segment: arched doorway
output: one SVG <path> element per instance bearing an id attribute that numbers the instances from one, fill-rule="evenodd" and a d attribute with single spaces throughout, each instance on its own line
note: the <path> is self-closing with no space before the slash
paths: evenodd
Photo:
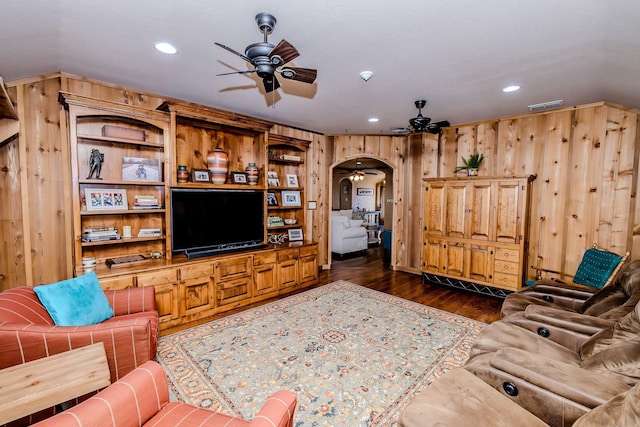
<path id="1" fill-rule="evenodd" d="M 368 249 L 373 246 L 381 246 L 384 250 L 384 264 L 393 265 L 394 259 L 391 236 L 394 212 L 393 188 L 395 168 L 379 158 L 365 155 L 340 161 L 330 167 L 330 174 L 332 178 L 330 187 L 331 201 L 331 215 L 346 215 L 350 209 L 356 220 L 364 217 L 364 224 L 368 231 Z M 367 226 L 369 218 L 377 218 L 378 226 Z M 332 244 L 330 239 L 329 244 L 329 265 L 335 256 L 331 251 Z M 329 236 L 332 236 L 332 221 L 329 221 Z M 359 179 L 353 179 L 356 174 L 362 177 Z"/>

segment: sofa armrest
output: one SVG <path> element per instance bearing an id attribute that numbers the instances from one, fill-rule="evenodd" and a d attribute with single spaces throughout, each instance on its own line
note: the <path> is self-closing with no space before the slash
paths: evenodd
<path id="1" fill-rule="evenodd" d="M 531 320 L 577 332 L 590 336 L 614 324 L 615 321 L 568 311 L 552 307 L 529 305 L 524 312 L 524 317 Z"/>
<path id="2" fill-rule="evenodd" d="M 296 394 L 287 390 L 280 390 L 269 397 L 258 413 L 250 423 L 250 427 L 288 427 L 294 425 L 293 419 L 297 401 Z"/>
<path id="3" fill-rule="evenodd" d="M 156 311 L 155 286 L 141 286 L 143 287 L 130 288 L 118 290 L 105 290 L 104 292 L 116 316 L 136 313 L 148 311 Z"/>
<path id="4" fill-rule="evenodd" d="M 149 361 L 89 399 L 63 412 L 34 425 L 40 427 L 97 427 L 108 425 L 114 427 L 125 426 L 141 426 L 169 402 L 167 377 L 161 366 L 156 361 Z M 105 420 L 109 420 L 112 422 L 105 424 Z"/>
<path id="5" fill-rule="evenodd" d="M 114 318 L 96 325 L 80 326 L 56 326 L 29 324 L 0 323 L 0 368 L 4 368 L 99 342 L 104 343 L 111 374 L 111 381 L 113 382 L 155 356 L 154 332 L 152 322 L 146 317 L 120 319 Z"/>
<path id="6" fill-rule="evenodd" d="M 583 343 L 593 335 L 608 327 L 615 322 L 608 320 L 551 307 L 536 305 L 529 305 L 525 310 L 505 316 L 501 320 L 505 322 L 528 330 L 542 337 L 559 344 L 577 353 Z"/>
<path id="7" fill-rule="evenodd" d="M 541 355 L 514 348 L 505 348 L 497 351 L 490 361 L 492 367 L 505 373 L 563 398 L 584 406 L 590 408 L 603 404 L 612 397 L 631 388 L 621 380 L 610 375 L 585 369 L 575 365 L 545 358 Z"/>

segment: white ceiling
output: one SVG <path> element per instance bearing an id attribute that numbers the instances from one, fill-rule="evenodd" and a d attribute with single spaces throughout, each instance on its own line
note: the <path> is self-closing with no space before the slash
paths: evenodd
<path id="1" fill-rule="evenodd" d="M 560 99 L 568 106 L 605 100 L 636 108 L 640 107 L 640 30 L 640 0 L 451 0 L 447 1 L 403 0 L 325 0 L 321 1 L 275 0 L 268 2 L 253 0 L 3 0 L 0 6 L 0 75 L 7 81 L 62 71 L 329 134 L 353 133 L 388 134 L 391 127 L 402 127 L 417 114 L 413 101 L 428 99 L 423 115 L 457 124 L 527 113 L 527 105 Z M 247 62 L 213 44 L 217 41 L 243 53 L 246 45 L 263 40 L 253 18 L 260 12 L 272 13 L 278 21 L 269 41 L 275 44 L 284 37 L 302 53 L 290 65 L 318 69 L 318 79 L 311 85 L 280 78 L 282 86 L 275 94 L 275 106 L 255 74 L 215 76 L 219 73 L 247 69 Z M 166 56 L 152 49 L 156 41 L 170 41 L 180 50 L 177 56 Z M 503 95 L 500 88 L 515 83 L 523 88 L 517 92 Z M 373 70 L 374 77 L 366 83 L 358 77 L 361 70 Z M 375 125 L 366 121 L 372 115 L 381 118 Z"/>

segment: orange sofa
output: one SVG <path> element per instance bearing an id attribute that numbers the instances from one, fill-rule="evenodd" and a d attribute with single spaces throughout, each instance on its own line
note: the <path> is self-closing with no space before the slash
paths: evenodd
<path id="1" fill-rule="evenodd" d="M 132 426 L 186 426 L 263 427 L 290 427 L 294 426 L 293 417 L 297 401 L 295 393 L 284 390 L 278 391 L 268 399 L 251 422 L 185 403 L 169 402 L 168 382 L 165 372 L 157 362 L 148 361 L 118 381 L 112 384 L 93 397 L 65 411 L 34 425 L 38 427 L 109 427 Z"/>
<path id="2" fill-rule="evenodd" d="M 0 369 L 20 364 L 98 342 L 104 343 L 111 374 L 111 381 L 114 382 L 145 362 L 155 358 L 158 336 L 158 314 L 156 310 L 155 288 L 150 286 L 120 290 L 111 290 L 103 291 L 114 312 L 113 317 L 100 323 L 86 326 L 57 326 L 39 299 L 32 287 L 24 286 L 6 290 L 0 294 L 0 363 Z"/>

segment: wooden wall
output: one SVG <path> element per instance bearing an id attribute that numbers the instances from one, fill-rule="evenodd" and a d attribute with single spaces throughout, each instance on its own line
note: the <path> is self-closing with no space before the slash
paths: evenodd
<path id="1" fill-rule="evenodd" d="M 431 134 L 413 134 L 402 136 L 340 135 L 330 136 L 283 126 L 274 126 L 273 133 L 311 141 L 307 163 L 306 201 L 316 201 L 317 209 L 307 211 L 305 236 L 319 242 L 319 264 L 330 265 L 329 236 L 332 167 L 346 160 L 368 156 L 382 161 L 394 168 L 393 187 L 393 268 L 416 273 L 420 272 L 422 177 L 453 176 L 453 170 L 462 157 L 477 151 L 486 155 L 480 175 L 538 175 L 533 187 L 529 265 L 539 262 L 546 267 L 574 271 L 584 250 L 594 242 L 619 253 L 630 251 L 633 259 L 640 259 L 640 203 L 635 195 L 640 181 L 638 162 L 640 142 L 637 112 L 604 102 L 563 110 L 462 125 L 445 129 L 440 139 Z M 96 98 L 155 109 L 168 99 L 164 97 L 76 76 L 56 73 L 51 75 L 6 84 L 20 117 L 19 136 L 0 141 L 0 290 L 25 284 L 48 283 L 71 276 L 70 183 L 64 111 L 58 101 L 58 91 L 62 90 Z M 0 137 L 11 133 L 5 130 L 14 127 L 2 119 L 0 123 Z"/>
<path id="2" fill-rule="evenodd" d="M 448 128 L 443 132 L 440 143 L 441 155 L 439 159 L 440 177 L 453 176 L 453 169 L 462 157 L 477 151 L 486 155 L 479 174 L 500 176 L 519 175 L 538 175 L 533 184 L 530 233 L 529 266 L 538 263 L 545 267 L 574 273 L 585 249 L 594 243 L 620 254 L 630 251 L 633 259 L 640 258 L 637 188 L 638 182 L 638 157 L 639 153 L 637 132 L 638 114 L 625 108 L 605 103 L 597 103 L 568 109 Z"/>

